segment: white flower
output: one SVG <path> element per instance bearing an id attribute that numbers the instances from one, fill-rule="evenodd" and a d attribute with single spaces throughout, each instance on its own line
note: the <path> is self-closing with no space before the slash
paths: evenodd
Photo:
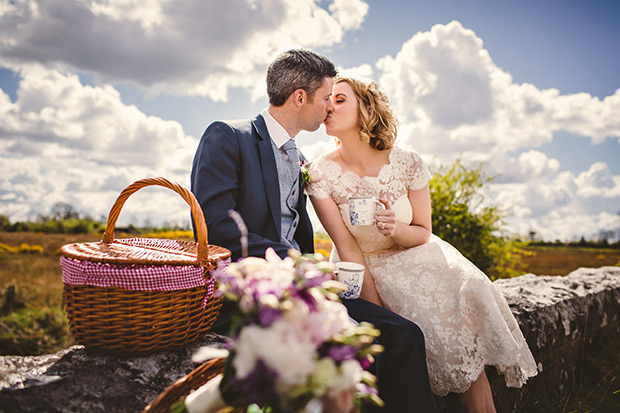
<path id="1" fill-rule="evenodd" d="M 317 182 L 323 179 L 323 175 L 314 163 L 308 163 L 306 162 L 301 165 L 301 172 L 304 185 L 305 184 Z"/>
<path id="2" fill-rule="evenodd" d="M 252 372 L 257 361 L 261 360 L 278 374 L 276 381 L 276 387 L 278 391 L 284 391 L 294 385 L 303 384 L 315 368 L 316 348 L 309 335 L 301 326 L 287 322 L 284 318 L 280 318 L 268 327 L 264 328 L 253 325 L 245 327 L 241 332 L 235 346 L 236 353 L 233 361 L 238 377 L 244 378 Z"/>
<path id="3" fill-rule="evenodd" d="M 262 305 L 267 307 L 274 308 L 274 309 L 278 308 L 280 303 L 278 297 L 277 297 L 273 294 L 266 294 L 262 296 L 261 295 L 260 301 Z"/>
<path id="4" fill-rule="evenodd" d="M 228 357 L 229 351 L 225 349 L 221 349 L 205 346 L 201 346 L 198 350 L 192 357 L 192 361 L 199 363 L 208 360 L 215 358 L 223 358 Z"/>
<path id="5" fill-rule="evenodd" d="M 318 182 L 324 178 L 324 177 L 322 173 L 314 163 L 310 163 L 308 167 L 308 173 L 309 181 L 312 182 Z"/>
<path id="6" fill-rule="evenodd" d="M 336 385 L 339 374 L 337 366 L 330 357 L 324 357 L 317 362 L 315 370 L 310 379 L 311 387 L 314 395 L 318 397 L 322 396 L 326 391 Z"/>
<path id="7" fill-rule="evenodd" d="M 257 257 L 247 257 L 237 263 L 229 264 L 228 271 L 238 269 L 245 273 L 252 273 L 260 270 L 265 267 L 265 260 Z"/>
<path id="8" fill-rule="evenodd" d="M 269 263 L 275 263 L 277 264 L 283 261 L 277 254 L 273 248 L 269 247 L 265 252 L 265 260 Z"/>
<path id="9" fill-rule="evenodd" d="M 328 300 L 321 300 L 318 305 L 318 311 L 309 314 L 306 321 L 306 328 L 311 335 L 312 339 L 315 343 L 322 343 L 330 339 L 335 335 L 356 327 L 349 317 L 345 307 L 341 303 Z"/>
<path id="10" fill-rule="evenodd" d="M 207 382 L 207 383 L 188 395 L 185 400 L 185 408 L 190 413 L 208 413 L 218 411 L 226 406 L 219 388 L 223 375 L 219 374 Z"/>
<path id="11" fill-rule="evenodd" d="M 362 380 L 363 370 L 361 366 L 358 361 L 354 360 L 346 360 L 341 364 L 340 368 L 340 372 L 337 383 L 335 385 L 330 391 L 336 391 L 353 387 L 357 383 L 358 383 Z"/>
<path id="12" fill-rule="evenodd" d="M 240 298 L 239 303 L 239 307 L 242 312 L 246 314 L 250 313 L 253 310 L 254 306 L 254 300 L 251 294 L 245 294 Z"/>
<path id="13" fill-rule="evenodd" d="M 294 297 L 289 300 L 288 299 L 283 307 L 283 311 L 282 316 L 287 322 L 301 326 L 305 326 L 307 318 L 309 314 L 309 309 L 307 304 L 303 300 L 299 298 Z"/>
<path id="14" fill-rule="evenodd" d="M 288 257 L 281 259 L 272 248 L 268 248 L 265 253 L 266 259 L 254 257 L 249 257 L 244 259 L 238 263 L 234 264 L 245 274 L 245 280 L 248 282 L 252 280 L 269 280 L 287 287 L 293 282 L 295 269 L 293 259 Z"/>

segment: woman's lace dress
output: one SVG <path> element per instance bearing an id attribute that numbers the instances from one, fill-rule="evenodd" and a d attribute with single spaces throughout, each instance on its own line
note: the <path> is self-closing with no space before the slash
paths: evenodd
<path id="1" fill-rule="evenodd" d="M 412 217 L 412 209 L 408 197 L 408 190 L 419 190 L 426 186 L 431 176 L 417 153 L 394 148 L 389 155 L 389 163 L 382 168 L 377 177 L 360 177 L 354 172 L 343 172 L 339 164 L 322 156 L 315 163 L 325 178 L 306 187 L 307 194 L 322 199 L 331 197 L 339 207 L 344 223 L 360 245 L 382 301 L 388 309 L 416 323 L 424 331 L 427 354 L 427 364 L 433 392 L 440 396 L 451 392 L 462 393 L 478 378 L 485 365 L 495 365 L 504 375 L 508 387 L 520 387 L 532 376 L 537 374 L 536 364 L 519 327 L 505 300 L 486 275 L 449 244 L 434 235 L 428 243 L 409 249 L 400 248 L 388 237 L 381 234 L 375 226 L 350 226 L 348 198 L 352 196 L 370 196 L 389 199 L 398 221 L 410 224 Z M 334 249 L 331 261 L 339 261 L 338 255 Z"/>

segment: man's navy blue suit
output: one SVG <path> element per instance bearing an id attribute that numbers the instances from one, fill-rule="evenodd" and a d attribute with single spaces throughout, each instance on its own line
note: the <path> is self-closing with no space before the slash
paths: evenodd
<path id="1" fill-rule="evenodd" d="M 287 255 L 288 248 L 280 242 L 281 220 L 279 178 L 270 137 L 263 117 L 259 115 L 252 120 L 215 122 L 208 127 L 201 139 L 193 163 L 191 178 L 191 188 L 202 208 L 207 223 L 209 243 L 231 249 L 233 262 L 241 257 L 240 230 L 227 213 L 232 209 L 238 211 L 247 224 L 249 255 L 263 257 L 266 249 L 272 247 L 282 258 Z M 382 332 L 379 341 L 386 349 L 377 359 L 374 368 L 379 380 L 380 395 L 386 403 L 384 412 L 435 412 L 436 408 L 429 384 L 423 334 L 415 324 L 383 308 L 361 299 L 343 301 L 351 317 L 358 321 L 369 321 Z M 302 252 L 314 252 L 313 231 L 306 209 L 306 196 L 300 196 L 297 208 L 300 219 L 294 237 Z M 215 325 L 222 325 L 230 320 L 229 309 L 224 308 Z M 381 411 L 370 406 L 364 411 Z M 302 191 L 302 179 L 298 190 Z"/>

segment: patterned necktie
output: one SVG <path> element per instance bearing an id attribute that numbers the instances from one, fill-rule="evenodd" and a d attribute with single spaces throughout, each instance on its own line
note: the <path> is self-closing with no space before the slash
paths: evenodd
<path id="1" fill-rule="evenodd" d="M 296 145 L 293 139 L 289 139 L 280 149 L 285 152 L 285 156 L 287 163 L 293 174 L 299 171 L 299 157 Z"/>

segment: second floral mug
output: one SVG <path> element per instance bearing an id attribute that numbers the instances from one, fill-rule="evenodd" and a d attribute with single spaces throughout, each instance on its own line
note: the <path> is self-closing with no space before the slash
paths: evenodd
<path id="1" fill-rule="evenodd" d="M 336 268 L 335 273 L 338 280 L 346 285 L 347 289 L 339 294 L 341 299 L 355 299 L 359 297 L 362 287 L 365 269 L 363 265 L 353 262 L 342 261 L 335 263 Z"/>

